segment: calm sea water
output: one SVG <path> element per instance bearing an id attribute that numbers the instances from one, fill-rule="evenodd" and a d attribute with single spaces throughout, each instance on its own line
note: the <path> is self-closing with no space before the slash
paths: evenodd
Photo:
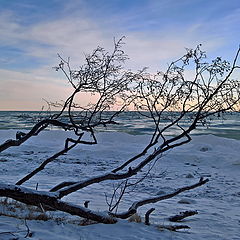
<path id="1" fill-rule="evenodd" d="M 211 119 L 209 119 L 207 126 L 199 126 L 197 130 L 194 130 L 193 134 L 213 134 L 218 136 L 236 139 L 240 139 L 240 112 L 236 113 L 228 113 L 221 117 L 214 117 Z M 134 112 L 129 112 L 122 115 L 117 119 L 119 124 L 105 128 L 104 127 L 98 128 L 98 131 L 112 131 L 125 132 L 136 135 L 141 134 L 151 134 L 154 127 L 152 122 L 147 118 L 138 115 Z M 36 123 L 37 119 L 45 117 L 47 113 L 34 111 L 31 112 L 27 111 L 0 111 L 0 130 L 7 129 L 29 130 Z M 170 135 L 175 135 L 180 131 L 176 128 L 172 128 L 165 134 Z M 166 124 L 167 120 L 164 120 L 163 125 Z M 188 124 L 183 122 L 183 126 Z"/>

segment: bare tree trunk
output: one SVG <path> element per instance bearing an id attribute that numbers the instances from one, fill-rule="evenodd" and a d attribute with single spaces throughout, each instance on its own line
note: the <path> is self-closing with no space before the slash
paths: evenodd
<path id="1" fill-rule="evenodd" d="M 98 222 L 105 223 L 109 224 L 116 223 L 116 219 L 113 218 L 107 214 L 92 211 L 87 208 L 76 205 L 62 201 L 58 199 L 58 193 L 51 193 L 29 189 L 27 188 L 14 185 L 5 184 L 1 183 L 0 186 L 0 196 L 3 196 L 11 198 L 23 203 L 40 207 L 40 205 L 46 206 L 56 210 L 62 211 L 68 213 L 72 215 L 76 215 L 81 217 L 90 219 Z"/>

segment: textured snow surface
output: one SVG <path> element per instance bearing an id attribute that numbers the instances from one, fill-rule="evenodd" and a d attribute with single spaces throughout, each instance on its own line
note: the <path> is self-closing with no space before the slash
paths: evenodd
<path id="1" fill-rule="evenodd" d="M 192 141 L 188 144 L 172 150 L 161 157 L 152 170 L 152 174 L 144 183 L 140 183 L 135 191 L 126 196 L 119 210 L 124 212 L 134 201 L 147 197 L 170 192 L 179 187 L 196 183 L 201 176 L 211 179 L 206 185 L 191 191 L 183 193 L 174 198 L 140 208 L 139 213 L 142 217 L 151 206 L 157 208 L 150 217 L 151 226 L 121 220 L 115 225 L 98 224 L 86 226 L 81 226 L 63 221 L 26 221 L 33 235 L 30 239 L 48 240 L 89 239 L 149 239 L 178 240 L 185 239 L 234 240 L 240 240 L 240 141 L 222 138 L 211 135 L 194 136 Z M 148 141 L 149 136 L 135 136 L 124 133 L 109 132 L 111 133 L 98 133 L 98 145 L 92 146 L 80 146 L 51 163 L 40 173 L 22 186 L 34 189 L 38 182 L 38 190 L 47 190 L 64 180 L 77 181 L 102 174 L 107 171 L 112 169 L 122 162 L 140 151 Z M 32 170 L 53 153 L 62 149 L 64 145 L 64 139 L 68 133 L 61 131 L 46 131 L 28 141 L 19 147 L 13 147 L 0 154 L 0 182 L 7 184 L 13 184 Z M 85 200 L 90 200 L 90 208 L 95 211 L 106 210 L 105 192 L 110 197 L 114 185 L 110 182 L 105 183 L 95 184 L 69 196 L 63 199 L 82 206 Z M 9 239 L 25 239 L 26 227 L 23 220 L 4 216 L 0 216 L 0 240 Z M 191 230 L 183 230 L 179 232 L 161 231 L 157 229 L 157 224 L 174 224 L 167 220 L 168 217 L 187 210 L 197 210 L 199 214 L 188 218 L 180 224 L 191 226 Z M 10 130 L 0 130 L 0 143 L 10 138 L 14 138 L 16 131 Z M 5 211 L 1 205 L 1 211 Z"/>

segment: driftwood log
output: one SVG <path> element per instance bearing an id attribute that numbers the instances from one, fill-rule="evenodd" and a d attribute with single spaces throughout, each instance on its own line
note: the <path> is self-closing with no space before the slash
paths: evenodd
<path id="1" fill-rule="evenodd" d="M 180 214 L 173 216 L 169 217 L 169 221 L 176 222 L 180 221 L 185 218 L 191 216 L 198 214 L 198 212 L 196 211 L 183 211 L 185 212 L 180 212 Z"/>

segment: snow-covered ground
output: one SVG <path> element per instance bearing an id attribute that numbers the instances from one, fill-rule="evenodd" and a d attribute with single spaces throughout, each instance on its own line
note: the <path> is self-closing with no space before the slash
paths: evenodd
<path id="1" fill-rule="evenodd" d="M 150 218 L 151 226 L 147 226 L 142 223 L 132 223 L 122 220 L 113 225 L 96 224 L 87 226 L 80 226 L 66 219 L 62 221 L 51 220 L 45 221 L 27 220 L 27 225 L 33 234 L 30 239 L 38 240 L 99 239 L 148 239 L 179 240 L 183 239 L 234 240 L 240 240 L 240 141 L 218 137 L 211 135 L 204 135 L 200 136 L 194 136 L 192 141 L 188 144 L 177 148 L 165 154 L 154 167 L 150 176 L 132 192 L 126 196 L 119 210 L 126 210 L 134 200 L 138 200 L 147 197 L 170 192 L 179 187 L 196 183 L 200 177 L 206 177 L 211 180 L 204 186 L 181 194 L 176 197 L 139 209 L 139 213 L 142 217 L 148 208 L 155 207 L 156 209 Z M 23 186 L 34 188 L 38 182 L 38 190 L 46 190 L 60 182 L 67 180 L 78 180 L 100 174 L 112 169 L 120 163 L 139 152 L 150 137 L 145 135 L 135 136 L 124 133 L 111 132 L 98 134 L 99 145 L 91 146 L 80 146 L 51 163 L 40 173 Z M 31 139 L 20 147 L 14 147 L 0 153 L 0 182 L 13 184 L 39 164 L 53 153 L 63 148 L 63 140 L 67 133 L 62 131 L 47 131 Z M 85 200 L 90 200 L 90 208 L 96 210 L 107 210 L 105 193 L 109 196 L 113 189 L 111 181 L 94 185 L 69 196 L 63 199 L 82 205 Z M 0 239 L 26 239 L 26 226 L 23 220 L 1 215 L 0 220 Z M 168 217 L 187 210 L 197 210 L 199 214 L 188 218 L 180 224 L 188 225 L 192 229 L 175 232 L 166 230 L 160 231 L 156 225 L 169 225 L 174 224 L 168 221 Z M 10 130 L 0 130 L 0 143 L 15 135 L 16 131 Z M 2 206 L 0 210 L 0 214 L 9 211 Z"/>

